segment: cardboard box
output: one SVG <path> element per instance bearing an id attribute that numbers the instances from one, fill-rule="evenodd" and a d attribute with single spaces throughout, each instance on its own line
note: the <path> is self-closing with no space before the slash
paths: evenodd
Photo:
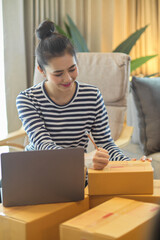
<path id="1" fill-rule="evenodd" d="M 60 227 L 60 240 L 92 240 L 90 239 L 98 240 L 128 240 L 132 239 L 139 240 L 147 239 L 145 236 L 149 234 L 152 224 L 155 220 L 154 218 L 158 211 L 160 207 L 156 204 L 139 202 L 134 200 L 127 199 L 121 198 L 114 198 L 110 200 L 94 208 L 93 208 L 82 214 L 61 224 Z"/>
<path id="2" fill-rule="evenodd" d="M 155 203 L 160 204 L 160 180 L 157 180 L 157 179 L 153 181 L 154 185 L 154 187 L 153 194 L 135 195 L 116 195 L 116 198 L 117 197 L 121 197 L 136 200 L 146 202 Z M 115 195 L 92 195 L 90 196 L 89 197 L 89 204 L 90 208 L 96 207 L 104 202 L 109 200 L 115 197 Z M 86 194 L 88 194 L 88 188 L 86 188 L 85 191 Z"/>
<path id="3" fill-rule="evenodd" d="M 76 202 L 59 203 L 53 204 L 46 204 L 18 207 L 12 207 L 6 208 L 0 205 L 0 239 L 3 240 L 59 240 L 59 225 L 63 222 L 78 215 L 79 214 L 89 209 L 89 199 L 86 195 L 84 200 Z"/>
<path id="4" fill-rule="evenodd" d="M 153 169 L 150 162 L 134 161 L 110 161 L 108 165 L 102 170 L 97 170 L 89 169 L 88 172 L 88 183 L 89 195 L 107 195 L 128 194 L 126 195 L 133 194 L 153 194 Z"/>
<path id="5" fill-rule="evenodd" d="M 88 185 L 85 189 L 85 194 L 89 196 L 89 207 L 90 209 L 95 207 L 115 197 L 117 197 L 121 195 L 115 196 L 117 195 L 89 195 L 88 190 Z"/>

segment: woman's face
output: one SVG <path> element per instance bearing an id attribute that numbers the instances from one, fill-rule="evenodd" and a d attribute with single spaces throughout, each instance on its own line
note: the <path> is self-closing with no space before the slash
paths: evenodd
<path id="1" fill-rule="evenodd" d="M 64 91 L 71 89 L 73 87 L 74 83 L 75 80 L 78 75 L 78 69 L 75 57 L 70 55 L 66 53 L 64 56 L 59 57 L 55 57 L 50 60 L 47 66 L 45 66 L 45 75 L 48 81 L 48 83 L 57 89 Z"/>

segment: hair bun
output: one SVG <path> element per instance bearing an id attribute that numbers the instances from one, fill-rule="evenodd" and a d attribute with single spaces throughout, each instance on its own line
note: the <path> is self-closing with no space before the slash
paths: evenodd
<path id="1" fill-rule="evenodd" d="M 52 35 L 52 34 L 55 30 L 55 27 L 53 22 L 48 20 L 46 20 L 40 24 L 36 30 L 36 35 L 39 40 L 43 40 L 48 37 Z"/>

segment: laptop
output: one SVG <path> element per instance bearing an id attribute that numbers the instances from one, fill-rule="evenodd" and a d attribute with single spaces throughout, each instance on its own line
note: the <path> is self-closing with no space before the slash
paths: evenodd
<path id="1" fill-rule="evenodd" d="M 69 148 L 67 149 L 34 151 L 14 152 L 2 153 L 1 156 L 2 185 L 2 202 L 5 207 L 25 205 L 54 203 L 74 201 L 78 201 L 84 199 L 84 148 Z"/>

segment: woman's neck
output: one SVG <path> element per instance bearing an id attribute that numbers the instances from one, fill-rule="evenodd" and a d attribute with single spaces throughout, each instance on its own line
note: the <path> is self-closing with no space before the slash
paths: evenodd
<path id="1" fill-rule="evenodd" d="M 61 105 L 65 105 L 70 102 L 74 95 L 76 90 L 76 82 L 73 83 L 73 87 L 67 91 L 67 89 L 64 91 L 58 90 L 60 89 L 55 89 L 55 87 L 53 87 L 47 80 L 44 85 L 45 87 L 45 89 L 48 95 L 56 104 Z"/>

